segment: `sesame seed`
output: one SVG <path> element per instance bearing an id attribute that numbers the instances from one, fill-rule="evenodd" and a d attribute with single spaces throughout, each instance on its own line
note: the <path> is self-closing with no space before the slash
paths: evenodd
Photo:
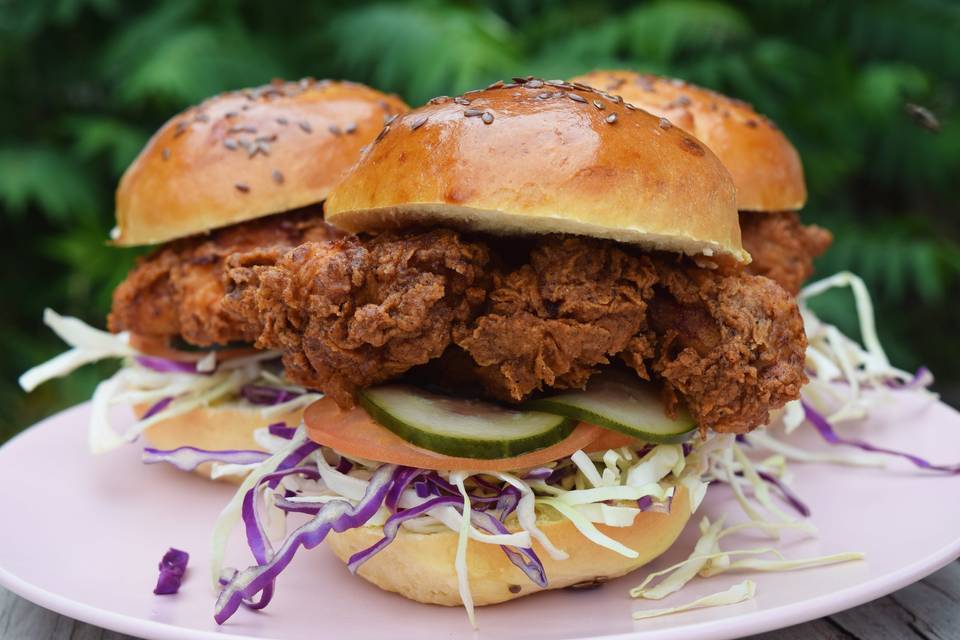
<path id="1" fill-rule="evenodd" d="M 301 121 L 297 124 L 303 131 L 309 134 L 312 133 L 313 130 L 309 122 L 305 121 Z"/>
<path id="2" fill-rule="evenodd" d="M 594 99 L 593 104 L 597 110 L 604 110 L 604 105 L 599 101 Z"/>
<path id="3" fill-rule="evenodd" d="M 239 114 L 235 111 L 229 111 L 224 114 L 225 119 L 226 118 L 233 118 L 237 116 Z"/>
<path id="4" fill-rule="evenodd" d="M 537 97 L 538 99 L 545 100 L 550 98 L 553 96 L 553 92 L 546 91 L 538 94 Z"/>
<path id="5" fill-rule="evenodd" d="M 538 79 L 533 79 L 525 82 L 525 87 L 532 89 L 537 89 L 543 87 L 544 85 L 543 81 Z"/>
<path id="6" fill-rule="evenodd" d="M 614 113 L 610 113 L 605 119 L 605 121 L 609 124 L 614 124 L 617 120 L 617 115 Z"/>
<path id="7" fill-rule="evenodd" d="M 390 129 L 390 125 L 386 125 L 380 132 L 376 138 L 374 142 L 377 143 L 379 142 L 386 136 Z"/>
<path id="8" fill-rule="evenodd" d="M 586 104 L 587 100 L 583 97 L 578 94 L 574 93 L 567 93 L 567 97 L 576 102 Z"/>
<path id="9" fill-rule="evenodd" d="M 251 158 L 255 156 L 259 153 L 261 153 L 266 156 L 270 155 L 269 154 L 270 148 L 268 143 L 263 141 L 253 143 L 248 149 L 248 158 Z"/>
<path id="10" fill-rule="evenodd" d="M 496 89 L 501 87 L 505 84 L 502 80 L 499 80 L 487 86 L 486 89 L 489 90 Z"/>
<path id="11" fill-rule="evenodd" d="M 329 132 L 336 136 L 340 136 L 342 132 L 339 126 L 335 125 L 336 124 L 331 124 L 328 128 Z"/>
<path id="12" fill-rule="evenodd" d="M 481 118 L 484 123 L 489 125 L 493 123 L 494 119 L 493 113 L 487 111 L 482 114 Z"/>
<path id="13" fill-rule="evenodd" d="M 352 134 L 356 132 L 358 127 L 356 122 L 349 122 L 344 128 L 344 132 L 347 134 Z"/>
<path id="14" fill-rule="evenodd" d="M 463 112 L 464 117 L 475 117 L 483 115 L 483 111 L 476 109 L 468 109 Z"/>
<path id="15" fill-rule="evenodd" d="M 170 156 L 170 150 L 166 148 L 165 147 L 162 151 L 162 156 L 163 160 L 168 160 Z"/>
<path id="16" fill-rule="evenodd" d="M 272 170 L 272 178 L 276 184 L 284 184 L 284 177 L 282 173 L 277 169 Z"/>
<path id="17" fill-rule="evenodd" d="M 247 184 L 238 182 L 234 185 L 236 189 L 242 193 L 247 193 L 250 191 L 250 187 Z"/>
<path id="18" fill-rule="evenodd" d="M 632 111 L 637 110 L 637 107 L 634 105 L 630 103 L 624 103 L 625 108 Z"/>
<path id="19" fill-rule="evenodd" d="M 288 124 L 288 119 L 284 117 L 279 117 L 275 119 L 277 123 L 284 126 Z"/>
<path id="20" fill-rule="evenodd" d="M 523 83 L 517 82 L 511 82 L 509 83 L 503 84 L 501 88 L 506 89 L 510 89 L 522 86 Z"/>
<path id="21" fill-rule="evenodd" d="M 239 147 L 235 139 L 224 139 L 224 146 L 229 150 L 235 150 Z"/>
<path id="22" fill-rule="evenodd" d="M 472 103 L 471 102 L 470 100 L 466 98 L 461 96 L 458 96 L 454 98 L 454 102 L 460 105 L 464 106 L 468 106 Z"/>
<path id="23" fill-rule="evenodd" d="M 194 117 L 195 121 L 202 122 L 208 122 L 210 119 L 208 115 L 204 113 L 199 113 Z"/>
<path id="24" fill-rule="evenodd" d="M 392 114 L 390 115 L 386 115 L 384 118 L 384 126 L 388 126 L 393 123 L 393 122 L 398 116 L 398 114 Z"/>
<path id="25" fill-rule="evenodd" d="M 246 133 L 257 134 L 257 129 L 252 126 L 238 126 L 236 127 L 232 127 L 228 129 L 228 133 Z"/>
<path id="26" fill-rule="evenodd" d="M 747 119 L 744 124 L 748 127 L 751 128 L 756 128 L 758 125 L 757 121 L 753 119 Z"/>
<path id="27" fill-rule="evenodd" d="M 413 120 L 410 124 L 410 129 L 415 130 L 419 128 L 428 121 L 428 116 L 422 115 Z"/>
<path id="28" fill-rule="evenodd" d="M 660 118 L 659 123 L 659 127 L 662 129 L 670 129 L 672 126 L 672 124 L 668 119 L 664 118 Z"/>

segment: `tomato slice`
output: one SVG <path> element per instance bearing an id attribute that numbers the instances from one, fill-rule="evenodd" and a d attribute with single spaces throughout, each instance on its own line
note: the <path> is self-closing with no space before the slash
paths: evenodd
<path id="1" fill-rule="evenodd" d="M 545 464 L 571 455 L 597 439 L 602 428 L 581 422 L 567 438 L 554 445 L 511 458 L 485 460 L 470 458 L 451 457 L 412 445 L 374 421 L 364 409 L 358 407 L 342 411 L 331 398 L 326 397 L 310 405 L 305 412 L 304 419 L 309 437 L 314 441 L 349 456 L 431 470 L 505 471 L 523 469 Z"/>
<path id="2" fill-rule="evenodd" d="M 640 439 L 610 429 L 600 428 L 600 433 L 592 443 L 586 447 L 585 451 L 589 453 L 611 449 L 616 449 L 625 446 L 632 446 L 641 443 Z"/>

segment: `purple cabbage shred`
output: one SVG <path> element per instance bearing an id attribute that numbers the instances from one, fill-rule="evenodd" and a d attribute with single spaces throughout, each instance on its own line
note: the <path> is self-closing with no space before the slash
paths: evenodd
<path id="1" fill-rule="evenodd" d="M 187 566 L 189 559 L 189 553 L 174 548 L 170 548 L 163 556 L 158 566 L 159 572 L 158 580 L 153 592 L 157 595 L 169 595 L 177 593 L 181 585 Z"/>

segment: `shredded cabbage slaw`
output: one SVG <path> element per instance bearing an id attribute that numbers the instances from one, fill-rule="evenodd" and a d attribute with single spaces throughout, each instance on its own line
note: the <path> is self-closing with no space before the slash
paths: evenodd
<path id="1" fill-rule="evenodd" d="M 194 363 L 182 363 L 144 354 L 131 346 L 129 332 L 114 334 L 91 327 L 79 319 L 60 315 L 48 308 L 44 314 L 44 321 L 71 349 L 25 372 L 18 381 L 27 392 L 51 379 L 67 375 L 83 365 L 106 359 L 122 359 L 124 364 L 118 372 L 98 385 L 92 399 L 88 437 L 90 450 L 95 453 L 103 453 L 136 440 L 150 426 L 198 408 L 227 403 L 237 403 L 257 409 L 267 422 L 308 405 L 323 396 L 287 382 L 271 365 L 280 357 L 277 351 L 269 351 L 218 361 L 217 351 L 211 351 Z M 110 408 L 118 404 L 147 404 L 151 407 L 143 417 L 122 433 L 110 423 Z"/>

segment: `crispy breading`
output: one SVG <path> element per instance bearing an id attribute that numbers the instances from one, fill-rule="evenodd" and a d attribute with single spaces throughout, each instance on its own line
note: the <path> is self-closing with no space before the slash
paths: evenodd
<path id="1" fill-rule="evenodd" d="M 622 351 L 645 324 L 646 302 L 651 296 L 656 276 L 650 258 L 633 256 L 607 241 L 558 236 L 544 239 L 532 250 L 529 263 L 505 275 L 496 275 L 485 313 L 459 332 L 455 342 L 470 354 L 480 367 L 479 375 L 491 396 L 506 400 L 518 401 L 543 388 L 582 388 L 597 368 Z"/>
<path id="2" fill-rule="evenodd" d="M 254 253 L 231 256 L 227 275 L 232 284 L 224 308 L 260 328 L 257 347 L 282 349 L 288 378 L 330 394 L 341 406 L 352 406 L 357 390 L 395 377 L 443 356 L 444 365 L 416 369 L 421 376 L 443 375 L 451 366 L 473 368 L 465 382 L 478 378 L 487 396 L 516 403 L 539 389 L 584 387 L 590 376 L 617 355 L 641 376 L 663 385 L 669 408 L 683 401 L 703 429 L 743 433 L 765 422 L 770 411 L 797 397 L 803 382 L 804 330 L 795 299 L 771 280 L 726 268 L 708 268 L 680 255 L 650 254 L 608 241 L 558 236 L 536 239 L 527 257 L 516 266 L 518 255 L 498 256 L 487 241 L 465 240 L 457 232 L 444 229 L 304 244 L 279 256 Z"/>
<path id="3" fill-rule="evenodd" d="M 354 237 L 323 243 L 306 243 L 271 261 L 262 255 L 234 255 L 230 260 L 229 278 L 233 286 L 223 305 L 226 310 L 260 325 L 257 347 L 283 349 L 286 378 L 323 391 L 343 406 L 352 406 L 357 390 L 394 377 L 412 367 L 439 357 L 450 342 L 455 327 L 467 323 L 486 297 L 489 250 L 483 244 L 464 241 L 453 231 L 438 230 L 399 237 L 385 234 L 367 242 Z"/>
<path id="4" fill-rule="evenodd" d="M 747 268 L 748 273 L 765 276 L 774 280 L 795 296 L 799 292 L 803 283 L 814 273 L 813 260 L 824 253 L 832 243 L 833 237 L 829 231 L 815 225 L 803 225 L 795 212 L 740 212 L 740 221 L 744 248 L 751 254 L 753 260 Z"/>
<path id="5" fill-rule="evenodd" d="M 660 257 L 655 261 L 660 283 L 649 311 L 650 325 L 656 335 L 653 358 L 645 350 L 642 356 L 649 371 L 664 382 L 668 396 L 680 395 L 701 429 L 711 428 L 719 432 L 743 433 L 769 420 L 769 411 L 799 397 L 800 388 L 807 380 L 803 369 L 806 339 L 802 320 L 794 298 L 772 280 L 764 277 L 712 271 L 693 266 L 685 260 Z M 627 362 L 642 357 L 628 355 Z"/>
<path id="6" fill-rule="evenodd" d="M 141 259 L 115 291 L 108 326 L 113 333 L 128 330 L 141 336 L 165 338 L 179 337 L 192 344 L 203 346 L 241 341 L 251 342 L 257 337 L 257 324 L 250 325 L 223 307 L 224 286 L 223 275 L 226 258 L 235 252 L 257 250 L 269 252 L 288 249 L 309 241 L 324 240 L 342 235 L 324 222 L 319 207 L 308 209 L 247 222 L 216 230 L 207 235 L 190 237 L 168 243 Z"/>

